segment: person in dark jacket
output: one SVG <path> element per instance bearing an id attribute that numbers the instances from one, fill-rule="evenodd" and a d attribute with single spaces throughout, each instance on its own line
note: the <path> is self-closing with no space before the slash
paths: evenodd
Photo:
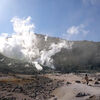
<path id="1" fill-rule="evenodd" d="M 85 74 L 85 79 L 88 86 L 89 82 L 88 76 L 89 75 Z"/>

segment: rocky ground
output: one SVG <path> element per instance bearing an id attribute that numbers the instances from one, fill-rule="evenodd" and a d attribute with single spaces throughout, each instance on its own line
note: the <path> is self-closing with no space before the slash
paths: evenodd
<path id="1" fill-rule="evenodd" d="M 53 79 L 55 80 L 53 80 L 44 76 L 40 75 L 42 76 L 37 75 L 39 76 L 21 75 L 1 75 L 0 82 L 0 100 L 48 100 L 50 98 L 55 96 L 51 94 L 53 90 L 54 90 L 59 87 L 63 85 L 62 81 L 60 80 Z"/>
<path id="2" fill-rule="evenodd" d="M 10 74 L 4 75 L 6 74 L 0 74 L 0 100 L 100 100 L 100 74 L 88 74 L 89 76 L 89 85 L 87 85 L 84 79 L 84 75 L 86 74 L 77 74 L 79 75 L 73 74 L 57 74 L 58 73 L 54 74 L 36 75 L 16 75 Z"/>
<path id="3" fill-rule="evenodd" d="M 56 100 L 100 100 L 100 73 L 92 74 L 88 74 L 89 80 L 89 84 L 87 85 L 85 80 L 84 78 L 85 74 L 84 73 L 82 74 L 76 74 L 78 75 L 74 74 L 63 74 L 53 75 L 49 75 L 47 76 L 53 79 L 56 78 L 54 79 L 64 80 L 64 84 L 63 86 L 56 89 L 52 92 L 53 96 L 54 94 L 56 98 Z M 52 100 L 54 99 L 49 99 Z"/>

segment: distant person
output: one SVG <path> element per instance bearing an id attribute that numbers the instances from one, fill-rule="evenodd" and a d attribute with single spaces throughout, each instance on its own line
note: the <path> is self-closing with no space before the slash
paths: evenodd
<path id="1" fill-rule="evenodd" d="M 87 84 L 88 86 L 89 82 L 88 75 L 86 73 L 85 78 Z"/>

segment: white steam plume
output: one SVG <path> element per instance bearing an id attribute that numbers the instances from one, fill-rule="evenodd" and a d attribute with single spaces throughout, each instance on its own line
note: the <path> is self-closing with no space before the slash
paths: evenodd
<path id="1" fill-rule="evenodd" d="M 40 51 L 38 47 L 38 41 L 37 37 L 34 33 L 34 28 L 35 28 L 34 24 L 32 24 L 30 23 L 31 17 L 29 17 L 25 19 L 20 19 L 16 17 L 14 17 L 11 21 L 13 24 L 13 28 L 15 33 L 13 33 L 10 35 L 9 35 L 6 33 L 1 34 L 0 37 L 0 52 L 4 55 L 10 58 L 17 59 L 24 61 L 30 62 L 31 63 L 35 65 L 35 66 L 38 70 L 42 70 L 41 64 L 42 65 L 44 65 L 49 67 L 54 68 L 53 63 L 53 61 L 52 56 L 61 51 L 62 48 L 66 48 L 68 49 L 72 47 L 72 43 L 65 41 L 61 41 L 61 42 L 57 44 L 53 43 L 50 45 L 49 50 L 45 50 L 45 49 Z M 45 37 L 45 42 L 47 42 L 47 37 Z"/>
<path id="2" fill-rule="evenodd" d="M 10 38 L 9 36 L 8 38 L 8 34 L 5 34 L 4 36 L 4 34 L 0 36 L 0 45 L 1 43 L 0 51 L 1 53 L 8 57 L 22 60 L 31 60 L 33 58 L 37 58 L 35 57 L 39 55 L 39 51 L 37 47 L 37 42 L 36 35 L 34 33 L 34 25 L 32 24 L 30 24 L 30 18 L 29 16 L 26 20 L 17 18 L 16 17 L 12 19 L 11 22 L 13 22 L 13 26 L 15 33 L 11 34 Z"/>
<path id="3" fill-rule="evenodd" d="M 48 37 L 48 35 L 45 36 L 45 41 L 47 41 Z"/>
<path id="4" fill-rule="evenodd" d="M 40 52 L 41 56 L 39 59 L 41 64 L 49 67 L 54 68 L 52 56 L 61 51 L 62 48 L 71 49 L 73 43 L 67 42 L 63 40 L 57 44 L 53 43 L 51 44 L 48 51 L 46 50 L 45 49 Z"/>

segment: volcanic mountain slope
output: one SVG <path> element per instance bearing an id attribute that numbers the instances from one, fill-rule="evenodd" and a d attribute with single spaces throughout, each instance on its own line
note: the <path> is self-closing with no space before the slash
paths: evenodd
<path id="1" fill-rule="evenodd" d="M 35 72 L 36 70 L 34 66 L 35 65 L 32 65 L 26 62 L 22 62 L 18 60 L 14 59 L 11 59 L 6 57 L 1 54 L 0 55 L 0 72 L 5 73 L 18 73 L 31 74 Z M 33 69 L 33 67 L 34 67 L 34 68 Z"/>
<path id="2" fill-rule="evenodd" d="M 52 55 L 52 57 L 54 61 L 54 65 L 57 71 L 58 70 L 62 72 L 79 71 L 95 70 L 100 71 L 100 42 L 84 41 L 73 41 L 72 49 L 68 49 L 62 48 L 61 52 L 56 53 L 53 57 Z M 0 72 L 4 72 L 7 73 L 5 72 L 27 73 L 27 74 L 30 73 L 30 74 L 35 72 L 33 71 L 36 71 L 35 67 L 33 66 L 35 65 L 32 65 L 26 62 L 22 62 L 18 60 L 12 59 L 6 57 L 1 54 L 0 55 Z M 38 48 L 41 50 L 46 49 L 48 50 L 50 45 L 53 43 L 57 44 L 58 43 L 63 39 L 51 37 L 46 37 L 45 35 L 37 34 L 36 33 L 38 40 Z"/>
<path id="3" fill-rule="evenodd" d="M 77 71 L 81 71 L 94 70 L 92 71 L 96 70 L 100 71 L 100 42 L 96 42 L 84 41 L 75 41 L 73 45 L 72 50 L 69 50 L 69 51 L 65 49 L 64 49 L 59 53 L 57 53 L 54 57 L 54 61 L 56 67 L 57 65 L 57 69 L 62 70 L 64 72 Z"/>
<path id="4" fill-rule="evenodd" d="M 73 42 L 72 49 L 68 49 L 62 48 L 61 52 L 56 53 L 53 57 L 52 55 L 52 57 L 54 61 L 54 66 L 55 66 L 57 70 L 59 70 L 63 72 L 77 71 L 81 71 L 94 70 L 92 71 L 96 70 L 100 71 L 100 42 L 86 41 L 70 41 Z M 39 42 L 39 48 L 44 49 L 44 48 L 46 49 L 51 45 L 49 44 L 56 43 L 57 43 L 61 41 L 63 39 L 58 38 L 50 37 L 47 38 L 47 41 L 45 41 L 45 36 L 40 34 L 37 34 L 38 37 L 40 41 Z"/>

